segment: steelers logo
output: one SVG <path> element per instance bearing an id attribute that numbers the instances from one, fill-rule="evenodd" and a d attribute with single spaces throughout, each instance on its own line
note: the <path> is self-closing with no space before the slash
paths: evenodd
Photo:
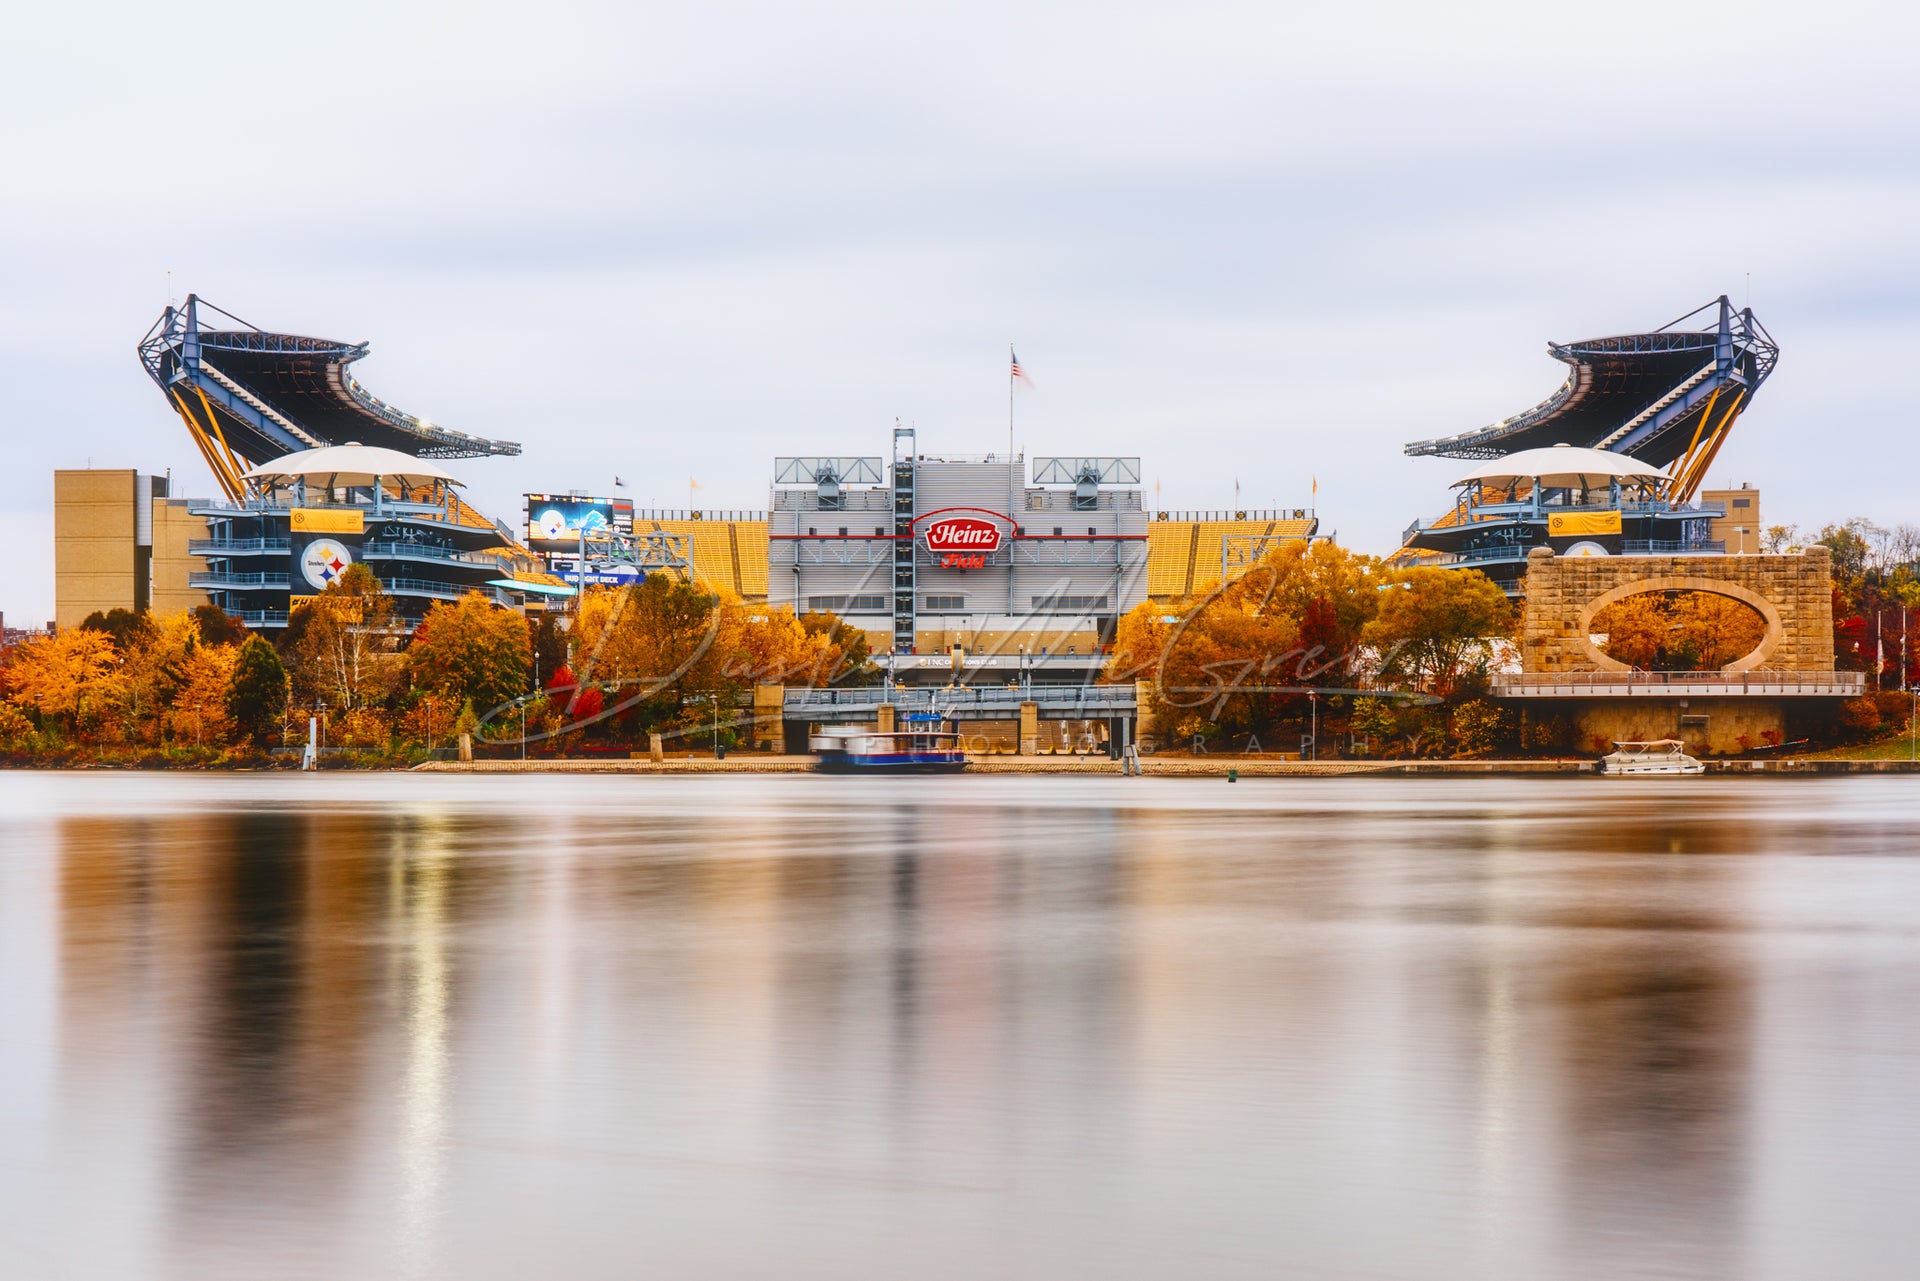
<path id="1" fill-rule="evenodd" d="M 352 563 L 352 555 L 348 549 L 334 540 L 322 539 L 309 544 L 302 558 L 301 570 L 308 583 L 317 590 L 323 590 L 335 581 Z"/>
<path id="2" fill-rule="evenodd" d="M 550 508 L 538 516 L 536 525 L 541 537 L 550 540 L 559 540 L 568 534 L 568 525 L 564 515 L 559 510 Z"/>

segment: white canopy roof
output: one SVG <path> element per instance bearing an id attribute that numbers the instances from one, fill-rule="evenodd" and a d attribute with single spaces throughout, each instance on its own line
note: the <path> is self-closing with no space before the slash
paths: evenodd
<path id="1" fill-rule="evenodd" d="M 1625 480 L 1664 479 L 1665 473 L 1649 464 L 1617 452 L 1560 445 L 1521 451 L 1485 462 L 1455 483 L 1537 478 L 1544 487 L 1604 487 L 1616 478 Z"/>
<path id="2" fill-rule="evenodd" d="M 322 486 L 370 486 L 379 478 L 387 478 L 409 485 L 424 485 L 436 480 L 460 483 L 433 463 L 395 450 L 351 444 L 318 448 L 290 454 L 247 472 L 244 479 L 283 480 L 303 479 Z"/>

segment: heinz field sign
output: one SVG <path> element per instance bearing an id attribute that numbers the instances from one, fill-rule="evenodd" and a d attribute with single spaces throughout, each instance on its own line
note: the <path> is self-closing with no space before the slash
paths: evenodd
<path id="1" fill-rule="evenodd" d="M 924 536 L 928 551 L 941 557 L 941 566 L 953 568 L 983 568 L 986 556 L 998 550 L 1002 540 L 1001 526 L 991 520 L 969 516 L 938 517 L 927 525 Z"/>

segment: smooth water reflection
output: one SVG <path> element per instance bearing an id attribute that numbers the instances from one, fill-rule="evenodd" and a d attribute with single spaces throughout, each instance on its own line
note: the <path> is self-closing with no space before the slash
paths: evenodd
<path id="1" fill-rule="evenodd" d="M 0 1277 L 1314 1277 L 1905 1277 L 1920 1266 L 1920 785 L 1913 780 L 1164 780 L 0 775 Z"/>

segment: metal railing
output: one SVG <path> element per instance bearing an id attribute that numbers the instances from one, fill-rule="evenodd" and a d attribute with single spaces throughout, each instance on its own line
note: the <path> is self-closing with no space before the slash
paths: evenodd
<path id="1" fill-rule="evenodd" d="M 1502 524 L 1530 517 L 1536 525 L 1556 513 L 1592 513 L 1618 510 L 1627 515 L 1671 515 L 1687 519 L 1714 519 L 1726 516 L 1725 504 L 1708 502 L 1677 504 L 1661 500 L 1622 499 L 1619 503 L 1548 505 L 1536 508 L 1530 501 L 1457 504 L 1446 514 L 1454 518 L 1448 522 L 1414 520 L 1403 530 L 1402 541 L 1427 530 L 1464 527 L 1479 524 Z"/>
<path id="2" fill-rule="evenodd" d="M 362 548 L 362 557 L 395 558 L 422 558 L 479 565 L 489 567 L 505 568 L 504 563 L 497 557 L 464 550 L 410 542 L 375 541 L 365 543 Z"/>
<path id="3" fill-rule="evenodd" d="M 1096 493 L 1093 507 L 1083 506 L 1078 496 L 1069 490 L 1028 490 L 1024 500 L 1024 510 L 1031 512 L 1121 511 L 1142 511 L 1141 494 L 1135 489 L 1102 489 Z"/>
<path id="4" fill-rule="evenodd" d="M 478 585 L 403 578 L 380 579 L 381 589 L 391 595 L 425 596 L 439 599 L 459 600 L 470 592 L 476 592 L 485 598 L 502 605 L 510 604 L 504 592 Z"/>
<path id="5" fill-rule="evenodd" d="M 1621 555 L 1691 555 L 1724 554 L 1726 547 L 1724 540 L 1670 541 L 1647 540 L 1622 540 Z"/>
<path id="6" fill-rule="evenodd" d="M 1135 707 L 1138 698 L 1133 684 L 1097 685 L 1077 684 L 919 689 L 895 686 L 891 690 L 878 686 L 818 689 L 788 689 L 783 696 L 788 709 L 829 708 L 869 708 L 890 704 L 901 710 L 928 708 L 937 710 L 991 708 L 1017 710 L 1021 703 L 1030 701 L 1051 707 L 1072 706 L 1093 709 L 1122 709 Z"/>
<path id="7" fill-rule="evenodd" d="M 1524 562 L 1532 548 L 1547 545 L 1542 542 L 1467 549 L 1453 552 L 1433 552 L 1417 557 L 1414 563 L 1425 565 L 1461 565 L 1505 561 Z M 1717 555 L 1725 553 L 1726 543 L 1718 540 L 1677 541 L 1623 540 L 1619 554 L 1624 556 L 1645 555 Z"/>
<path id="8" fill-rule="evenodd" d="M 237 588 L 242 589 L 287 588 L 291 583 L 287 572 L 233 573 L 214 571 L 204 571 L 188 574 L 188 586 L 194 588 Z"/>
<path id="9" fill-rule="evenodd" d="M 1863 693 L 1867 684 L 1865 672 L 1755 669 L 1750 671 L 1622 672 L 1607 671 L 1494 675 L 1492 682 L 1493 694 L 1504 697 L 1553 696 L 1683 696 L 1692 694 L 1795 695 L 1850 697 Z"/>
<path id="10" fill-rule="evenodd" d="M 643 521 L 697 521 L 715 523 L 731 523 L 764 521 L 769 517 L 766 510 L 704 509 L 636 509 L 632 515 L 636 524 Z"/>
<path id="11" fill-rule="evenodd" d="M 191 554 L 202 555 L 229 555 L 268 552 L 289 552 L 291 547 L 290 538 L 263 537 L 247 539 L 226 539 L 210 538 L 189 540 L 188 549 Z"/>
<path id="12" fill-rule="evenodd" d="M 1157 522 L 1198 522 L 1209 523 L 1239 521 L 1293 521 L 1314 519 L 1316 514 L 1313 508 L 1281 509 L 1187 510 L 1170 510 L 1153 512 L 1152 519 Z"/>

